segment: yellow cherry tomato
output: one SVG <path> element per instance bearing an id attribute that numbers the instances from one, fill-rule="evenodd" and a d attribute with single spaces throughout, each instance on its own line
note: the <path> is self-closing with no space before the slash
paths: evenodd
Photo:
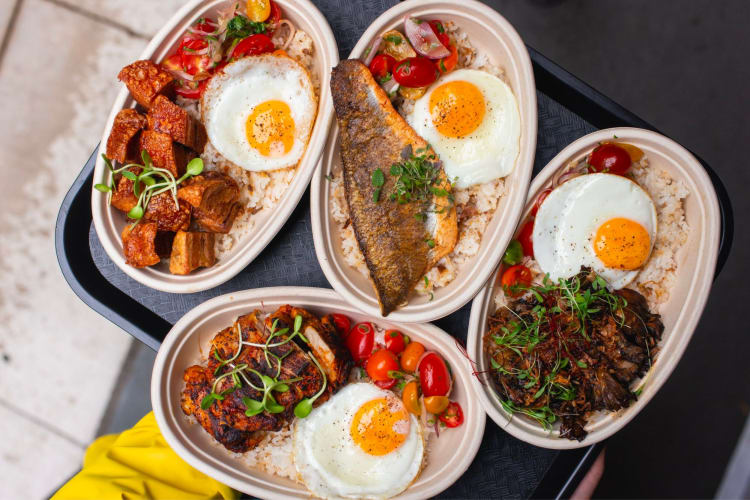
<path id="1" fill-rule="evenodd" d="M 419 403 L 419 396 L 418 381 L 412 381 L 407 383 L 402 392 L 402 399 L 407 410 L 411 413 L 418 416 L 421 414 L 421 407 Z"/>
<path id="2" fill-rule="evenodd" d="M 256 22 L 262 22 L 268 19 L 271 11 L 270 0 L 248 0 L 247 2 L 246 9 L 247 15 L 250 20 Z"/>
<path id="3" fill-rule="evenodd" d="M 445 396 L 432 396 L 424 398 L 425 407 L 428 412 L 437 415 L 442 413 L 449 406 L 450 400 Z"/>
<path id="4" fill-rule="evenodd" d="M 401 354 L 401 358 L 400 362 L 402 368 L 405 372 L 412 373 L 416 371 L 418 362 L 422 355 L 425 351 L 425 347 L 419 342 L 413 341 L 406 345 L 405 349 Z"/>

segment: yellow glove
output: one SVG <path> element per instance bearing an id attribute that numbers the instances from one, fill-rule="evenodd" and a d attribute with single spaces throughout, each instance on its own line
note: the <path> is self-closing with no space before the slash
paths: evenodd
<path id="1" fill-rule="evenodd" d="M 184 500 L 211 499 L 235 500 L 239 497 L 238 493 L 193 468 L 185 462 L 169 447 L 158 429 L 154 416 L 151 411 L 132 428 L 118 435 L 109 435 L 98 438 L 86 451 L 82 470 L 67 483 L 53 496 L 51 500 L 82 500 L 86 499 L 109 500 L 126 500 L 145 499 L 166 500 L 177 499 Z"/>

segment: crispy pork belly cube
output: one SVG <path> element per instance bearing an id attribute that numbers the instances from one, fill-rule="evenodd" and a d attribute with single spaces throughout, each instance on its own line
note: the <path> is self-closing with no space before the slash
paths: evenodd
<path id="1" fill-rule="evenodd" d="M 161 66 L 149 60 L 139 60 L 123 68 L 118 75 L 118 79 L 125 84 L 133 97 L 137 102 L 147 109 L 150 108 L 155 98 L 160 95 L 171 97 L 174 95 L 174 78 L 168 71 Z"/>
<path id="2" fill-rule="evenodd" d="M 139 223 L 134 225 L 127 225 L 122 233 L 123 247 L 124 256 L 127 264 L 137 268 L 146 267 L 160 263 L 160 258 L 155 249 L 155 241 L 157 234 L 157 223 Z"/>
<path id="3" fill-rule="evenodd" d="M 109 136 L 107 141 L 106 152 L 107 157 L 123 164 L 128 163 L 137 162 L 140 158 L 139 137 L 140 131 L 146 127 L 148 119 L 133 109 L 123 109 L 116 116 Z"/>
<path id="4" fill-rule="evenodd" d="M 159 231 L 165 231 L 174 232 L 188 229 L 190 221 L 190 206 L 186 203 L 180 203 L 176 204 L 171 192 L 167 191 L 153 196 L 147 206 L 143 217 L 145 221 L 157 223 Z"/>
<path id="5" fill-rule="evenodd" d="M 116 188 L 112 193 L 110 202 L 112 206 L 126 213 L 136 206 L 138 198 L 134 193 L 133 186 L 134 182 L 122 176 L 116 181 Z M 127 170 L 138 176 L 140 173 L 141 169 L 136 167 L 132 167 Z"/>
<path id="6" fill-rule="evenodd" d="M 170 272 L 174 274 L 185 275 L 200 267 L 210 267 L 215 263 L 216 259 L 214 251 L 215 233 L 178 231 L 175 236 L 173 241 L 170 262 Z"/>
<path id="7" fill-rule="evenodd" d="M 232 177 L 213 171 L 209 171 L 193 178 L 183 187 L 178 190 L 178 198 L 192 205 L 192 213 L 195 221 L 204 229 L 211 232 L 228 233 L 239 210 L 239 187 Z"/>
<path id="8" fill-rule="evenodd" d="M 207 142 L 206 130 L 202 123 L 190 116 L 187 111 L 177 105 L 164 96 L 160 95 L 155 98 L 147 116 L 149 130 L 150 129 L 167 134 L 175 141 L 201 154 Z"/>
<path id="9" fill-rule="evenodd" d="M 141 134 L 140 145 L 141 149 L 146 151 L 151 158 L 154 166 L 168 170 L 177 178 L 184 174 L 188 162 L 196 156 L 195 153 L 176 143 L 172 139 L 169 135 L 160 132 L 149 130 L 144 130 Z"/>

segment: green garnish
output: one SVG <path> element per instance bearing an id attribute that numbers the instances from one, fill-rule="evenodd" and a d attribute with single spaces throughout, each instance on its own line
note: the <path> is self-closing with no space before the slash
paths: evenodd
<path id="1" fill-rule="evenodd" d="M 326 180 L 329 180 L 327 181 L 331 182 L 333 181 L 333 177 L 330 174 L 326 174 L 325 176 Z"/>
<path id="2" fill-rule="evenodd" d="M 320 390 L 311 398 L 305 398 L 298 403 L 297 404 L 294 409 L 294 414 L 299 418 L 304 418 L 308 416 L 312 410 L 313 404 L 323 393 L 325 391 L 327 384 L 327 376 L 314 355 L 310 354 L 311 358 L 323 377 L 323 384 Z"/>
<path id="3" fill-rule="evenodd" d="M 439 34 L 441 34 L 445 33 L 445 31 L 444 27 L 441 22 L 440 23 L 439 21 L 435 23 L 435 25 Z"/>
<path id="4" fill-rule="evenodd" d="M 518 240 L 512 240 L 509 244 L 502 259 L 503 263 L 510 265 L 515 265 L 520 263 L 523 257 L 523 248 Z"/>
<path id="5" fill-rule="evenodd" d="M 372 186 L 376 188 L 373 193 L 373 200 L 376 204 L 379 200 L 379 197 L 383 186 L 385 182 L 385 177 L 383 172 L 379 167 L 372 172 L 371 176 L 371 180 Z"/>
<path id="6" fill-rule="evenodd" d="M 397 46 L 401 44 L 403 40 L 400 36 L 391 34 L 385 37 L 384 38 L 385 41 L 392 43 Z"/>
<path id="7" fill-rule="evenodd" d="M 263 22 L 255 22 L 242 15 L 235 15 L 228 23 L 226 29 L 226 35 L 228 39 L 242 39 L 254 34 L 261 34 L 266 32 L 266 24 Z"/>
<path id="8" fill-rule="evenodd" d="M 151 157 L 145 149 L 141 153 L 143 164 L 129 163 L 117 169 L 113 167 L 112 162 L 102 153 L 102 158 L 111 174 L 110 185 L 95 184 L 95 189 L 105 193 L 112 193 L 116 188 L 114 183 L 115 175 L 121 173 L 123 177 L 133 182 L 133 194 L 139 198 L 136 204 L 128 213 L 128 217 L 136 220 L 142 218 L 152 197 L 170 191 L 175 204 L 179 208 L 177 197 L 177 186 L 187 179 L 201 174 L 203 170 L 203 161 L 199 158 L 195 158 L 188 163 L 185 174 L 178 179 L 168 170 L 153 166 Z M 134 167 L 141 170 L 139 175 L 127 170 Z M 159 180 L 153 179 L 158 176 Z"/>
<path id="9" fill-rule="evenodd" d="M 585 368 L 584 369 L 588 367 L 587 363 L 581 360 L 578 360 L 576 363 L 578 367 L 583 368 Z"/>
<path id="10" fill-rule="evenodd" d="M 429 239 L 429 238 L 424 241 L 427 243 L 428 247 L 433 248 L 435 247 L 435 242 L 433 239 Z"/>
<path id="11" fill-rule="evenodd" d="M 392 77 L 391 73 L 386 73 L 386 75 L 380 78 L 379 81 L 380 85 L 382 85 L 391 80 L 392 78 Z"/>
<path id="12" fill-rule="evenodd" d="M 426 275 L 422 278 L 424 279 L 425 286 L 429 286 L 429 280 Z"/>
<path id="13" fill-rule="evenodd" d="M 439 65 L 442 73 L 447 73 L 447 69 L 444 63 L 444 59 L 440 59 L 439 61 Z"/>

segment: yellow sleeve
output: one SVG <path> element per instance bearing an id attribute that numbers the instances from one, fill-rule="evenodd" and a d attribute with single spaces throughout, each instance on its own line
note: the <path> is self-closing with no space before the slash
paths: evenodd
<path id="1" fill-rule="evenodd" d="M 84 500 L 88 499 L 107 500 L 132 500 L 141 499 L 168 500 L 175 499 L 196 500 L 200 499 L 235 500 L 239 497 L 238 493 L 193 468 L 185 462 L 169 447 L 158 429 L 153 413 L 149 413 L 131 429 L 117 435 L 109 435 L 98 438 L 86 451 L 82 470 L 67 483 L 53 496 L 52 500 Z"/>

